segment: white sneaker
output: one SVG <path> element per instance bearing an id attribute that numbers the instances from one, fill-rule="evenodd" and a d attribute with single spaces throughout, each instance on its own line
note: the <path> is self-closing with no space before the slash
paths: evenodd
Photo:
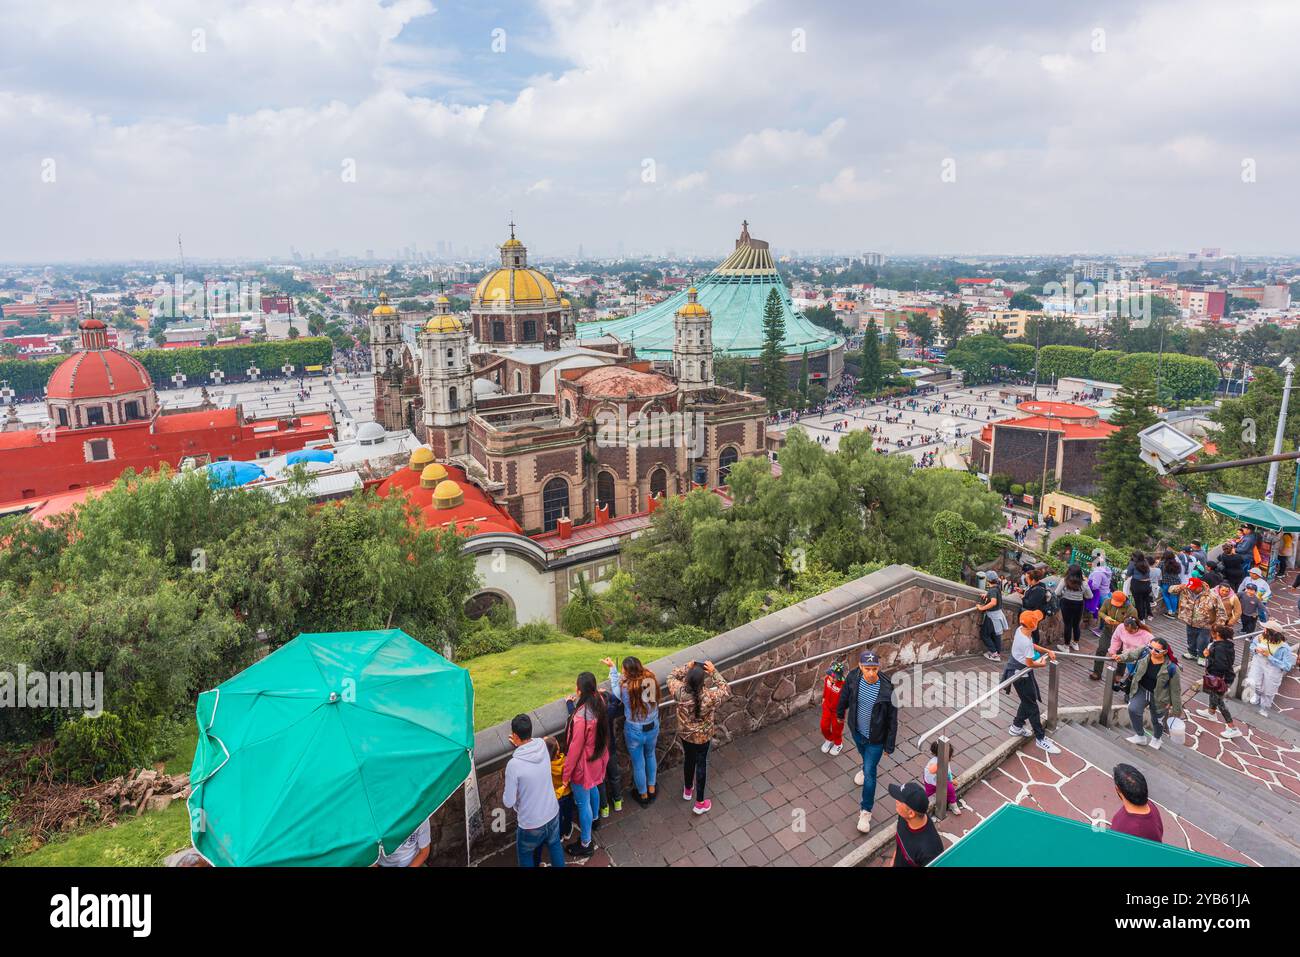
<path id="1" fill-rule="evenodd" d="M 1071 651 L 1076 652 L 1076 653 L 1080 651 L 1080 645 L 1076 642 L 1071 642 L 1070 647 Z"/>
<path id="2" fill-rule="evenodd" d="M 1162 738 L 1153 738 L 1150 741 L 1148 746 L 1152 750 L 1160 750 L 1163 740 Z"/>
<path id="3" fill-rule="evenodd" d="M 1035 742 L 1037 746 L 1049 754 L 1057 754 L 1061 753 L 1061 749 L 1049 738 L 1045 738 Z"/>
<path id="4" fill-rule="evenodd" d="M 1061 643 L 1056 646 L 1057 650 L 1063 652 L 1067 652 L 1070 650 L 1070 646 L 1067 644 Z"/>
<path id="5" fill-rule="evenodd" d="M 865 779 L 865 775 L 863 770 L 859 770 L 854 777 L 854 781 L 855 785 L 860 786 L 864 785 Z"/>
<path id="6" fill-rule="evenodd" d="M 857 830 L 862 833 L 868 833 L 870 829 L 871 819 L 871 811 L 860 811 L 857 826 Z"/>
<path id="7" fill-rule="evenodd" d="M 827 753 L 831 750 L 832 742 L 826 739 L 821 747 L 821 753 Z"/>
<path id="8" fill-rule="evenodd" d="M 1205 709 L 1197 709 L 1195 713 L 1199 716 L 1204 718 L 1213 720 L 1217 718 L 1216 713 Z"/>
<path id="9" fill-rule="evenodd" d="M 1008 733 L 1013 736 L 1029 737 L 1033 734 L 1032 730 L 1023 727 L 1019 728 L 1012 724 L 1008 729 Z"/>
<path id="10" fill-rule="evenodd" d="M 840 754 L 843 750 L 843 743 L 835 745 L 832 745 L 828 752 L 832 756 L 836 756 Z"/>
<path id="11" fill-rule="evenodd" d="M 1145 735 L 1135 735 L 1137 734 L 1129 736 L 1126 740 L 1127 742 L 1138 746 L 1144 746 L 1148 740 Z"/>
<path id="12" fill-rule="evenodd" d="M 1260 707 L 1256 710 L 1258 710 L 1259 715 L 1267 717 L 1269 714 L 1269 710 L 1265 707 Z"/>
<path id="13" fill-rule="evenodd" d="M 959 816 L 963 813 L 959 805 L 954 803 L 949 805 L 949 812 L 955 816 Z"/>
<path id="14" fill-rule="evenodd" d="M 1226 739 L 1230 739 L 1242 736 L 1243 732 L 1237 728 L 1229 727 L 1220 733 L 1220 737 Z"/>

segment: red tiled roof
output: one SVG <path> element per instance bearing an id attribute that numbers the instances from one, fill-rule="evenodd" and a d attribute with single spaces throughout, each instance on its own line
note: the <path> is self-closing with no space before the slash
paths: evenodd
<path id="1" fill-rule="evenodd" d="M 47 397 L 61 399 L 108 397 L 149 390 L 153 385 L 148 373 L 140 362 L 126 353 L 116 349 L 92 349 L 79 352 L 65 359 L 53 372 L 47 386 Z"/>
<path id="2" fill-rule="evenodd" d="M 587 395 L 614 399 L 625 398 L 630 394 L 640 397 L 671 394 L 675 389 L 674 384 L 664 376 L 654 373 L 637 371 L 626 366 L 596 366 L 575 377 Z"/>
<path id="3" fill-rule="evenodd" d="M 996 427 L 1029 429 L 1062 432 L 1065 439 L 1097 439 L 1104 438 L 1118 430 L 1117 426 L 1102 421 L 1093 426 L 1042 416 L 1030 416 L 1022 418 L 993 423 Z"/>

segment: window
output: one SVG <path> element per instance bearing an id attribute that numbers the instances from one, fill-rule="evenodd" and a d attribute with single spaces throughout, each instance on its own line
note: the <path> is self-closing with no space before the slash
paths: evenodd
<path id="1" fill-rule="evenodd" d="M 523 324 L 523 341 L 534 341 L 537 337 L 537 325 L 535 321 L 531 320 L 526 320 Z"/>
<path id="2" fill-rule="evenodd" d="M 86 458 L 88 462 L 95 462 L 108 461 L 112 459 L 112 449 L 110 441 L 106 439 L 89 440 L 86 444 Z"/>
<path id="3" fill-rule="evenodd" d="M 269 449 L 259 450 L 256 457 L 259 459 L 267 459 L 273 456 L 273 450 Z"/>
<path id="4" fill-rule="evenodd" d="M 613 474 L 608 471 L 602 471 L 598 473 L 596 495 L 598 507 L 607 507 L 609 511 L 609 517 L 613 518 L 616 512 L 615 493 L 615 480 Z"/>
<path id="5" fill-rule="evenodd" d="M 125 421 L 137 420 L 142 418 L 138 401 L 133 400 L 124 404 L 123 411 Z"/>
<path id="6" fill-rule="evenodd" d="M 503 321 L 497 320 L 492 322 L 492 341 L 497 342 L 502 342 L 506 340 L 505 331 L 505 325 Z"/>
<path id="7" fill-rule="evenodd" d="M 563 405 L 563 416 L 566 420 L 572 418 L 572 404 L 570 399 L 565 398 Z"/>
<path id="8" fill-rule="evenodd" d="M 658 468 L 651 473 L 650 480 L 650 494 L 652 499 L 661 497 L 666 495 L 667 487 L 667 472 L 662 468 Z"/>
<path id="9" fill-rule="evenodd" d="M 557 477 L 546 483 L 543 490 L 543 527 L 545 531 L 550 531 L 555 529 L 560 518 L 567 515 L 569 504 L 569 490 L 567 480 Z"/>
<path id="10" fill-rule="evenodd" d="M 736 462 L 738 458 L 738 452 L 734 447 L 728 446 L 722 450 L 719 458 L 718 481 L 718 485 L 725 485 L 731 468 Z"/>
<path id="11" fill-rule="evenodd" d="M 523 389 L 522 376 L 521 372 L 517 370 L 514 375 L 514 393 L 522 393 Z"/>
<path id="12" fill-rule="evenodd" d="M 458 393 L 456 387 L 450 387 L 448 391 L 448 402 L 450 411 L 457 411 L 459 407 L 458 404 Z"/>
<path id="13" fill-rule="evenodd" d="M 446 357 L 448 365 L 453 364 L 454 360 L 454 348 L 448 348 L 446 352 Z"/>
<path id="14" fill-rule="evenodd" d="M 88 425 L 93 426 L 100 426 L 105 424 L 105 420 L 104 409 L 99 406 L 86 407 L 86 420 Z"/>
<path id="15" fill-rule="evenodd" d="M 67 409 L 62 407 L 61 407 L 56 410 L 57 414 L 57 421 L 59 426 L 67 426 L 69 423 Z"/>

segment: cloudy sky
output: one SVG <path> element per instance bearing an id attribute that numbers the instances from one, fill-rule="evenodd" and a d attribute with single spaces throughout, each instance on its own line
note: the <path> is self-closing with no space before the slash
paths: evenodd
<path id="1" fill-rule="evenodd" d="M 445 0 L 4 0 L 0 16 L 0 261 L 157 258 L 173 256 L 178 232 L 192 257 L 288 256 L 290 250 L 388 256 L 410 244 L 432 251 L 440 240 L 478 255 L 503 238 L 512 212 L 533 254 L 665 252 L 723 255 L 746 217 L 754 234 L 783 250 L 984 253 L 1179 251 L 1214 246 L 1245 253 L 1295 252 L 1300 198 L 1299 4 L 1291 0 L 1092 0 L 1087 3 L 769 0 Z"/>

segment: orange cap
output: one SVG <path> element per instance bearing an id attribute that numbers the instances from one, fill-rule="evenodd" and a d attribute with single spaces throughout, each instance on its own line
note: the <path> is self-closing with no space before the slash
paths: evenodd
<path id="1" fill-rule="evenodd" d="M 1127 598 L 1126 594 L 1121 590 L 1115 590 L 1111 596 L 1111 602 L 1117 606 L 1122 606 L 1125 602 Z"/>
<path id="2" fill-rule="evenodd" d="M 1043 612 L 1036 610 L 1028 610 L 1022 612 L 1020 616 L 1020 624 L 1025 626 L 1032 630 L 1037 628 L 1044 618 Z"/>

